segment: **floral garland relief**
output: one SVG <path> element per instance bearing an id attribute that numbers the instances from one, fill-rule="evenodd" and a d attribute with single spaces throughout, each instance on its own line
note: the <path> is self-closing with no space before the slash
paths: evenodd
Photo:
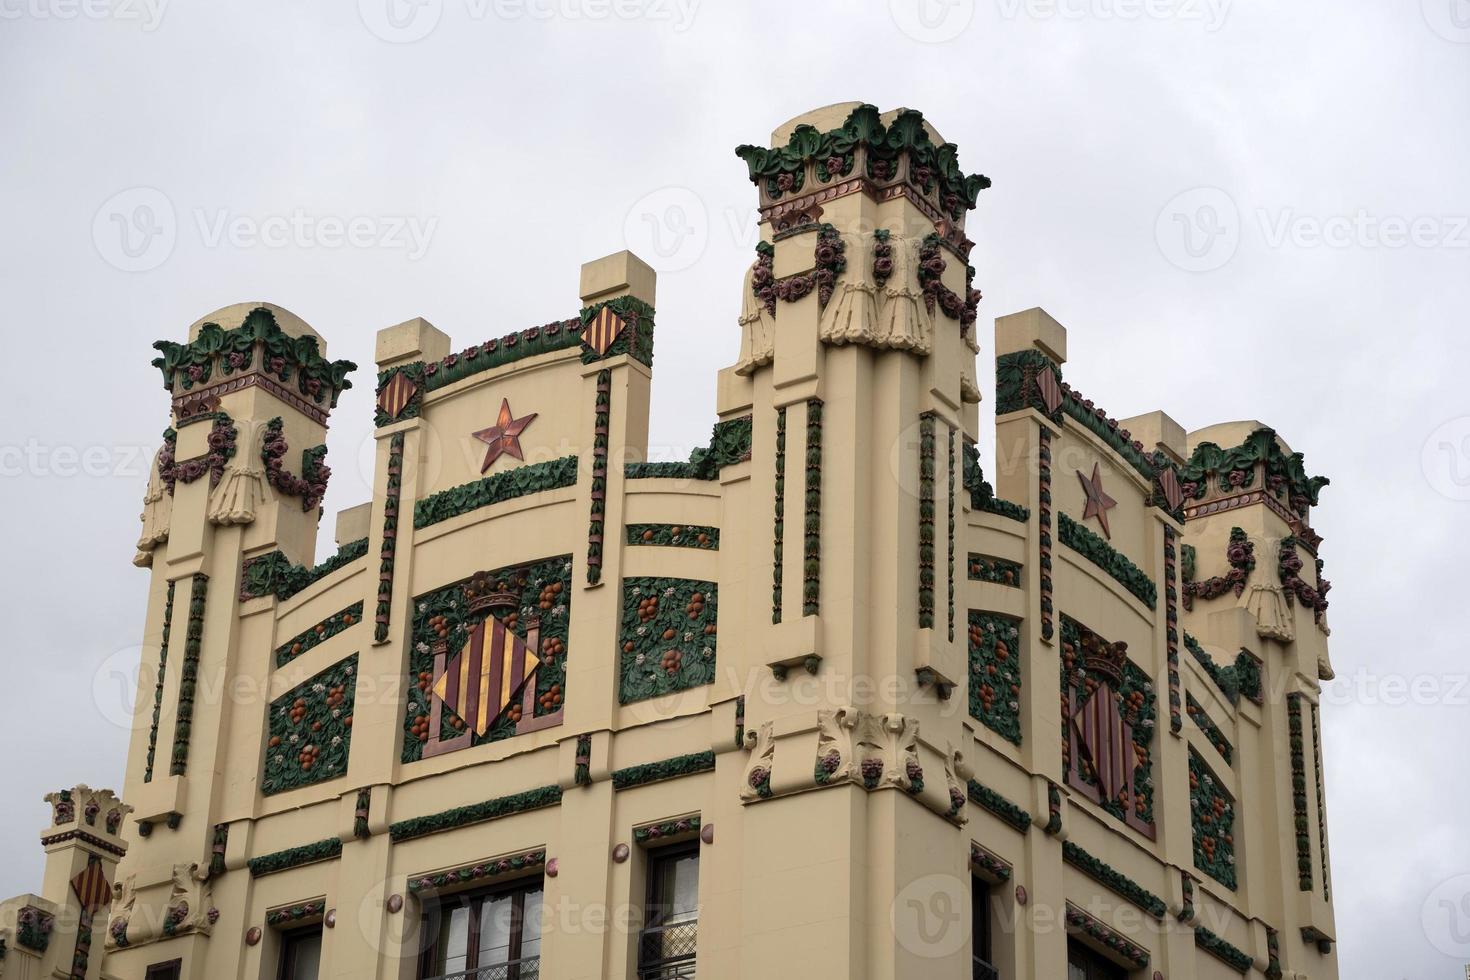
<path id="1" fill-rule="evenodd" d="M 1019 620 L 1001 615 L 970 610 L 968 628 L 970 684 L 969 711 L 972 716 L 1012 743 L 1020 746 L 1022 739 L 1020 712 L 1021 670 L 1019 639 Z"/>
<path id="2" fill-rule="evenodd" d="M 353 715 L 358 657 L 354 654 L 272 702 L 269 717 L 269 729 L 261 793 L 267 796 L 331 779 L 344 774 L 347 770 Z"/>
<path id="3" fill-rule="evenodd" d="M 626 704 L 713 682 L 715 676 L 717 585 L 712 582 L 671 578 L 629 578 L 624 581 L 622 627 L 620 637 L 621 656 L 619 701 Z"/>

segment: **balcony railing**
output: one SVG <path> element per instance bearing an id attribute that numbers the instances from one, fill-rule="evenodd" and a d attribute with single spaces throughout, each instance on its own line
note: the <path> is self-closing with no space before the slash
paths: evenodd
<path id="1" fill-rule="evenodd" d="M 425 980 L 540 980 L 539 955 L 482 967 L 475 969 L 423 978 Z"/>
<path id="2" fill-rule="evenodd" d="M 692 919 L 648 928 L 640 932 L 639 941 L 638 980 L 695 980 L 695 959 L 697 948 L 697 920 Z"/>
<path id="3" fill-rule="evenodd" d="M 972 974 L 973 980 L 999 980 L 1000 975 L 998 969 L 991 964 L 977 956 L 973 958 L 973 969 Z"/>

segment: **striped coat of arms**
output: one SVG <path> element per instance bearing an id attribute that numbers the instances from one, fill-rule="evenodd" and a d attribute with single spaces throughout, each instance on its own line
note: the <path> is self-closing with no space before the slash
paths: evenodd
<path id="1" fill-rule="evenodd" d="M 90 913 L 103 906 L 109 904 L 112 898 L 112 891 L 101 862 L 96 856 L 92 856 L 85 869 L 73 878 L 70 883 L 82 908 Z"/>
<path id="2" fill-rule="evenodd" d="M 1105 798 L 1111 800 L 1119 799 L 1125 791 L 1131 789 L 1133 768 L 1135 764 L 1132 727 L 1121 717 L 1113 690 L 1107 684 L 1098 686 L 1090 699 L 1077 711 L 1072 720 L 1081 746 L 1093 769 L 1098 786 Z"/>
<path id="3" fill-rule="evenodd" d="M 599 357 L 604 356 L 623 331 L 625 326 L 625 320 L 605 304 L 587 325 L 584 332 L 584 341 Z"/>
<path id="4" fill-rule="evenodd" d="M 396 420 L 413 398 L 417 391 L 417 385 L 403 372 L 399 371 L 385 384 L 378 397 L 378 406 L 389 420 Z"/>
<path id="5" fill-rule="evenodd" d="M 539 664 L 539 660 L 523 640 L 499 619 L 494 616 L 474 628 L 464 648 L 446 664 L 444 673 L 435 680 L 432 691 L 478 735 L 483 736 L 506 709 Z"/>

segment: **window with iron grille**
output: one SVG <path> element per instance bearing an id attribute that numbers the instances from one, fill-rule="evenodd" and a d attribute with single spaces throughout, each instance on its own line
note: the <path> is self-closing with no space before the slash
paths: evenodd
<path id="1" fill-rule="evenodd" d="M 993 934 L 990 911 L 991 887 L 989 883 L 973 875 L 971 880 L 972 922 L 972 980 L 999 980 L 999 972 L 995 966 L 992 946 Z"/>
<path id="2" fill-rule="evenodd" d="M 697 843 L 689 846 L 661 848 L 652 852 L 648 860 L 648 890 L 644 928 L 639 935 L 638 962 L 638 980 L 694 980 L 699 908 L 698 901 L 699 856 Z"/>
<path id="3" fill-rule="evenodd" d="M 543 888 L 540 878 L 513 888 L 446 896 L 426 906 L 423 918 L 422 947 L 419 974 L 420 980 L 540 980 L 540 949 Z"/>

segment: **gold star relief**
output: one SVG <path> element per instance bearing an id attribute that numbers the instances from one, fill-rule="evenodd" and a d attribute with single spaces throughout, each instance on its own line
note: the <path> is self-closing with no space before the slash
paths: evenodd
<path id="1" fill-rule="evenodd" d="M 1093 517 L 1097 517 L 1106 537 L 1110 539 L 1110 532 L 1107 515 L 1107 510 L 1115 506 L 1117 502 L 1107 495 L 1101 485 L 1100 464 L 1095 463 L 1091 479 L 1084 476 L 1081 471 L 1076 471 L 1086 498 L 1083 521 Z"/>
<path id="2" fill-rule="evenodd" d="M 473 433 L 474 438 L 486 443 L 488 447 L 481 472 L 486 472 L 503 453 L 520 460 L 524 459 L 518 437 L 537 416 L 538 412 L 519 418 L 514 418 L 507 399 L 503 399 L 496 425 Z"/>

